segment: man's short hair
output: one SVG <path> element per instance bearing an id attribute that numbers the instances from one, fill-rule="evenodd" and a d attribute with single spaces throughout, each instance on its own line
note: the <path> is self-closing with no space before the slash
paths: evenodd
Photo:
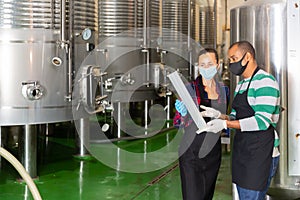
<path id="1" fill-rule="evenodd" d="M 230 49 L 234 46 L 236 46 L 237 44 L 238 49 L 245 53 L 248 52 L 251 54 L 254 59 L 255 59 L 255 50 L 253 46 L 250 42 L 246 41 L 237 41 L 239 42 L 235 42 L 228 48 Z"/>

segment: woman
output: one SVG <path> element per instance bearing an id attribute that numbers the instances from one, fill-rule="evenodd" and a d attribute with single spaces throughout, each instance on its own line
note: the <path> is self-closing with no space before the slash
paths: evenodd
<path id="1" fill-rule="evenodd" d="M 197 127 L 188 114 L 184 105 L 181 100 L 176 100 L 175 107 L 177 111 L 174 118 L 174 125 L 178 127 L 184 127 L 185 133 L 182 138 L 179 150 L 179 161 L 181 181 L 183 199 L 188 200 L 209 200 L 213 198 L 216 181 L 221 161 L 221 145 L 220 134 L 210 133 L 206 133 L 196 134 Z M 228 89 L 221 83 L 217 81 L 218 57 L 216 50 L 210 48 L 206 48 L 199 53 L 198 61 L 200 74 L 196 79 L 187 86 L 188 90 L 195 92 L 194 99 L 198 106 L 200 105 L 199 110 L 201 111 L 203 107 L 212 107 L 222 111 L 226 112 L 227 105 Z M 206 117 L 205 120 L 208 121 L 211 119 Z"/>

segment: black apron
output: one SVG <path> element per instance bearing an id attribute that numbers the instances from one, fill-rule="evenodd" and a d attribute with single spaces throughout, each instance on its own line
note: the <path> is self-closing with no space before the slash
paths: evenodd
<path id="1" fill-rule="evenodd" d="M 186 145 L 190 145 L 185 151 L 179 158 L 179 164 L 181 181 L 182 197 L 183 200 L 212 200 L 213 198 L 217 177 L 221 162 L 221 141 L 219 136 L 216 143 L 213 146 L 209 153 L 205 157 L 199 158 L 199 150 L 208 134 L 215 134 L 213 133 L 208 133 L 196 134 L 197 127 L 194 123 L 185 128 L 185 133 L 182 138 L 181 144 L 179 149 Z"/>
<path id="2" fill-rule="evenodd" d="M 179 155 L 180 153 L 179 161 L 181 184 L 183 200 L 212 200 L 214 194 L 215 186 L 221 162 L 221 151 L 222 153 L 220 134 L 210 133 L 205 132 L 200 134 L 195 134 L 198 129 L 194 122 L 191 125 L 185 128 L 185 133 L 182 138 L 179 148 Z M 210 107 L 214 105 L 216 109 L 222 110 L 220 109 L 226 106 L 216 100 L 210 100 L 205 98 L 205 94 L 204 87 L 202 84 L 202 78 L 199 81 L 199 90 L 201 101 L 201 105 L 204 105 Z M 223 98 L 224 94 L 219 93 L 220 99 Z M 207 121 L 212 120 L 209 118 L 203 118 Z"/>
<path id="3" fill-rule="evenodd" d="M 235 134 L 233 143 L 232 164 L 232 182 L 243 188 L 252 190 L 261 191 L 265 189 L 269 175 L 272 159 L 272 152 L 274 144 L 274 129 L 272 125 L 268 129 L 263 131 L 247 131 L 241 132 L 241 130 L 237 129 Z M 247 88 L 242 94 L 237 94 L 234 99 L 232 105 L 236 112 L 236 120 L 237 120 L 254 116 L 255 112 L 254 111 L 249 104 L 247 99 L 248 91 L 250 85 L 253 77 L 257 72 L 260 68 L 257 68 L 251 78 Z"/>

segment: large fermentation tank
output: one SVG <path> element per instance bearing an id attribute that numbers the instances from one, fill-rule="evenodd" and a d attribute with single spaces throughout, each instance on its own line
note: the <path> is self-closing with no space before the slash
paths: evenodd
<path id="1" fill-rule="evenodd" d="M 148 87 L 150 82 L 151 74 L 154 70 L 150 63 L 158 63 L 162 62 L 176 68 L 183 68 L 187 69 L 188 64 L 179 56 L 167 50 L 172 48 L 187 52 L 187 39 L 183 40 L 179 36 L 187 33 L 188 22 L 187 1 L 161 1 L 157 0 L 149 1 L 142 0 L 136 1 L 131 0 L 115 1 L 110 1 L 100 0 L 98 6 L 99 14 L 98 19 L 99 41 L 100 45 L 98 50 L 99 54 L 99 60 L 105 63 L 110 63 L 106 70 L 108 79 L 117 79 L 127 72 L 138 66 L 145 65 L 143 75 L 133 78 L 141 79 L 137 82 L 144 82 L 141 88 L 134 93 L 138 95 L 131 97 L 131 101 L 138 101 L 157 98 L 155 91 L 152 87 Z M 172 31 L 163 31 L 163 29 L 168 29 Z"/>
<path id="2" fill-rule="evenodd" d="M 108 74 L 103 78 L 107 80 L 104 85 L 106 94 L 110 95 L 110 88 L 106 89 L 108 84 L 114 84 L 125 79 L 124 74 L 128 72 L 134 68 L 147 63 L 147 55 L 149 55 L 145 42 L 147 40 L 146 35 L 142 28 L 144 27 L 144 19 L 146 19 L 147 13 L 145 9 L 149 7 L 144 5 L 144 1 L 138 0 L 139 1 L 131 0 L 116 0 L 112 1 L 102 0 L 98 0 L 98 38 L 99 44 L 96 48 L 97 54 L 100 64 L 97 64 Z M 135 92 L 136 95 L 131 98 L 132 101 L 141 101 L 155 98 L 155 94 L 151 88 L 143 87 L 142 89 Z M 128 82 L 132 81 L 133 83 L 137 78 L 146 84 L 148 81 L 144 75 L 139 77 L 132 77 Z M 132 84 L 126 83 L 124 88 L 119 91 L 125 95 L 133 88 L 127 88 Z M 122 102 L 127 102 L 127 98 L 123 99 L 116 100 Z M 145 68 L 145 74 L 148 73 Z"/>
<path id="3" fill-rule="evenodd" d="M 114 36 L 122 32 L 135 28 L 139 28 L 143 27 L 143 0 L 115 0 L 111 1 L 105 0 L 99 0 L 98 13 L 99 11 L 99 32 L 100 40 L 107 37 Z"/>
<path id="4" fill-rule="evenodd" d="M 187 23 L 189 19 L 189 4 L 188 6 L 189 1 L 185 0 L 181 1 L 163 1 L 161 7 L 162 5 L 162 14 L 161 18 L 162 24 L 162 28 L 170 29 L 176 31 L 176 32 L 180 32 L 185 35 L 189 35 L 188 34 L 189 23 Z M 182 40 L 182 38 L 178 38 L 177 35 L 164 35 L 166 40 L 170 39 L 175 40 Z"/>
<path id="5" fill-rule="evenodd" d="M 68 1 L 50 0 L 32 1 L 18 0 L 6 1 L 2 0 L 0 10 L 1 16 L 0 25 L 1 77 L 0 94 L 1 98 L 0 107 L 0 125 L 36 124 L 48 122 L 66 121 L 72 119 L 70 102 L 74 76 L 81 63 L 97 43 L 108 37 L 116 35 L 124 31 L 135 29 L 140 29 L 137 33 L 126 38 L 117 38 L 115 47 L 130 46 L 132 41 L 137 48 L 144 48 L 144 51 L 131 52 L 128 56 L 136 58 L 135 63 L 128 63 L 129 59 L 125 56 L 111 66 L 111 74 L 117 74 L 126 71 L 136 64 L 162 61 L 175 68 L 187 68 L 188 63 L 181 59 L 173 59 L 180 57 L 170 52 L 165 54 L 159 50 L 176 48 L 182 50 L 181 55 L 189 51 L 189 47 L 185 40 L 190 37 L 197 37 L 190 34 L 191 26 L 191 7 L 192 1 L 185 0 L 181 1 L 161 1 L 157 0 L 151 1 L 140 0 L 114 1 L 95 0 L 83 1 Z M 175 34 L 169 37 L 171 32 L 162 33 L 162 29 L 168 29 L 188 35 L 185 39 L 178 38 L 179 34 Z M 143 28 L 157 26 L 158 35 L 143 32 Z M 88 31 L 92 31 L 92 37 L 83 38 Z M 122 67 L 118 67 L 118 63 L 122 63 Z M 180 45 L 174 44 L 176 40 Z M 146 49 L 149 50 L 147 55 Z"/>
<path id="6" fill-rule="evenodd" d="M 192 11 L 191 14 L 192 21 L 191 32 L 191 36 L 195 41 L 199 42 L 201 46 L 216 48 L 216 31 L 217 33 L 216 26 L 216 8 L 217 2 L 214 0 L 203 1 L 199 1 L 195 0 L 196 1 L 192 1 L 191 6 Z"/>
<path id="7" fill-rule="evenodd" d="M 281 105 L 284 109 L 281 113 L 277 129 L 280 136 L 280 149 L 281 155 L 279 168 L 271 186 L 270 194 L 284 199 L 292 199 L 300 197 L 300 149 L 299 136 L 300 126 L 299 121 L 300 117 L 299 110 L 299 88 L 300 82 L 298 77 L 300 72 L 300 40 L 299 36 L 300 34 L 299 1 L 289 0 L 287 1 L 270 1 L 250 2 L 240 7 L 235 8 L 231 10 L 231 43 L 241 40 L 248 40 L 253 44 L 256 50 L 256 57 L 259 66 L 274 75 L 279 83 L 281 95 Z M 231 88 L 235 88 L 238 80 L 237 77 L 231 77 Z"/>
<path id="8" fill-rule="evenodd" d="M 72 117 L 71 113 L 70 102 L 65 98 L 68 94 L 67 85 L 67 58 L 66 49 L 61 47 L 62 44 L 60 30 L 61 26 L 60 21 L 60 1 L 46 0 L 35 1 L 19 0 L 6 1 L 0 0 L 0 61 L 0 125 L 9 125 L 36 124 L 40 123 L 70 120 Z"/>
<path id="9" fill-rule="evenodd" d="M 216 40 L 216 20 L 215 15 L 216 5 L 216 1 L 212 0 L 205 1 L 193 0 L 183 0 L 179 1 L 155 1 L 151 2 L 151 27 L 158 26 L 166 29 L 170 29 L 188 36 L 197 42 L 201 45 L 205 47 L 214 47 Z M 177 35 L 165 35 L 165 39 L 179 40 L 183 38 L 177 38 Z"/>
<path id="10" fill-rule="evenodd" d="M 0 104 L 0 125 L 34 124 L 72 120 L 71 96 L 73 84 L 72 80 L 81 63 L 92 48 L 90 47 L 96 44 L 94 34 L 97 30 L 97 3 L 93 0 L 83 1 L 71 1 L 70 4 L 66 1 L 55 0 L 33 1 L 17 0 L 19 1 L 1 1 L 0 40 L 0 57 L 2 61 L 0 65 L 1 83 L 0 95 L 1 99 Z M 92 31 L 92 36 L 85 40 L 83 35 L 86 28 Z"/>
<path id="11" fill-rule="evenodd" d="M 190 49 L 190 44 L 191 35 L 189 30 L 191 21 L 190 15 L 191 15 L 190 11 L 191 9 L 189 5 L 190 1 L 186 0 L 180 1 L 162 1 L 150 2 L 153 9 L 155 5 L 159 5 L 151 12 L 157 12 L 158 18 L 149 22 L 153 28 L 158 22 L 159 26 L 159 35 L 153 35 L 159 39 L 153 39 L 161 49 L 166 50 L 167 54 L 161 54 L 164 63 L 176 69 L 179 69 L 184 76 L 188 78 L 190 77 L 190 73 L 189 62 L 194 63 L 190 57 L 189 59 Z M 175 52 L 180 55 L 181 56 L 175 55 Z M 172 48 L 174 52 L 170 51 Z M 156 14 L 152 14 L 153 16 Z"/>
<path id="12" fill-rule="evenodd" d="M 213 24 L 215 24 L 214 12 L 215 8 L 215 1 L 195 1 L 191 0 L 169 1 L 155 0 L 151 1 L 143 0 L 116 0 L 112 1 L 102 0 L 98 0 L 98 40 L 99 44 L 96 48 L 97 64 L 106 74 L 102 80 L 101 94 L 107 95 L 109 100 L 116 103 L 139 102 L 158 99 L 161 95 L 156 93 L 159 89 L 160 84 L 152 84 L 161 80 L 163 75 L 161 69 L 167 66 L 177 69 L 188 79 L 192 77 L 193 71 L 192 65 L 197 61 L 197 57 L 194 51 L 202 46 L 213 46 L 215 32 Z M 118 98 L 112 100 L 112 88 L 117 85 L 120 87 L 114 93 L 119 93 Z M 137 68 L 142 67 L 141 74 L 135 74 Z M 128 101 L 128 97 L 132 91 L 133 94 Z M 167 85 L 161 82 L 159 83 L 165 86 Z M 140 84 L 138 89 L 135 88 Z"/>
<path id="13" fill-rule="evenodd" d="M 123 52 L 125 48 L 130 49 L 136 47 L 138 50 L 120 58 L 113 63 L 108 70 L 110 74 L 114 73 L 119 74 L 127 71 L 133 67 L 138 63 L 151 63 L 160 62 L 180 70 L 186 76 L 191 76 L 191 71 L 189 64 L 198 61 L 190 52 L 196 48 L 190 44 L 196 42 L 202 46 L 215 46 L 216 37 L 215 24 L 215 0 L 205 1 L 184 0 L 176 1 L 165 1 L 157 0 L 149 1 L 141 0 L 135 1 L 131 0 L 113 1 L 99 0 L 98 7 L 98 19 L 99 41 L 100 43 L 109 37 L 114 37 L 113 42 L 110 46 L 119 47 L 113 49 L 115 57 Z M 103 59 L 112 60 L 111 53 L 105 48 L 99 50 L 107 52 Z M 129 56 L 136 59 L 128 59 Z M 141 52 L 142 47 L 145 51 Z"/>
<path id="14" fill-rule="evenodd" d="M 26 170 L 34 177 L 36 176 L 36 169 L 37 133 L 42 134 L 46 132 L 48 128 L 39 128 L 42 127 L 49 127 L 41 125 L 56 122 L 60 122 L 73 120 L 72 107 L 72 91 L 74 87 L 73 79 L 78 71 L 80 64 L 96 42 L 93 33 L 97 31 L 97 3 L 93 0 L 82 1 L 54 0 L 41 0 L 37 1 L 17 0 L 0 0 L 0 116 L 0 137 L 8 137 L 13 134 L 19 136 L 19 141 L 16 143 L 19 149 L 21 160 Z M 5 147 L 9 141 L 1 140 L 0 145 Z"/>
<path id="15" fill-rule="evenodd" d="M 152 9 L 159 14 L 155 15 L 154 13 L 153 16 L 160 16 L 153 19 L 153 21 L 151 17 L 151 26 L 159 25 L 162 29 L 169 29 L 174 31 L 173 34 L 168 34 L 161 31 L 163 40 L 164 40 L 165 44 L 170 45 L 168 42 L 173 43 L 180 43 L 179 48 L 182 48 L 184 52 L 189 52 L 193 48 L 190 43 L 197 43 L 203 47 L 216 47 L 216 20 L 215 15 L 216 5 L 216 1 L 212 0 L 205 1 L 193 0 L 182 0 L 180 1 L 157 1 L 151 2 L 151 6 L 157 9 Z M 197 57 L 190 60 L 192 62 L 197 61 Z M 180 35 L 176 34 L 178 32 L 182 33 Z"/>

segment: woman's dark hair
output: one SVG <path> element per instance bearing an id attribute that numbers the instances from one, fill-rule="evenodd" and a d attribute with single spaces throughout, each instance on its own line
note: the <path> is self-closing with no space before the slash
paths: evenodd
<path id="1" fill-rule="evenodd" d="M 205 48 L 201 50 L 198 55 L 198 59 L 201 55 L 208 53 L 213 53 L 215 56 L 217 63 L 219 63 L 219 58 L 218 54 L 216 50 L 212 48 Z"/>

